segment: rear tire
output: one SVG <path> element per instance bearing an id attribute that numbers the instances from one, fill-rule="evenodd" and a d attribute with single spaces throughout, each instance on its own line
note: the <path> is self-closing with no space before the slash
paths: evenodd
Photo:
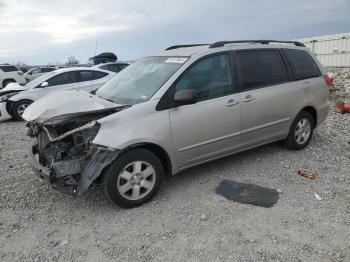
<path id="1" fill-rule="evenodd" d="M 112 203 L 125 208 L 131 208 L 142 205 L 152 199 L 157 192 L 164 176 L 164 171 L 162 163 L 156 155 L 149 151 L 144 149 L 131 149 L 118 157 L 111 165 L 102 179 L 102 184 L 104 192 L 107 197 Z"/>
<path id="2" fill-rule="evenodd" d="M 295 150 L 299 150 L 303 149 L 308 145 L 312 138 L 314 129 L 315 127 L 315 121 L 310 113 L 306 111 L 301 111 L 294 120 L 290 129 L 288 136 L 284 142 L 285 146 L 290 149 Z"/>
<path id="3" fill-rule="evenodd" d="M 23 120 L 22 117 L 22 115 L 24 111 L 33 101 L 25 99 L 26 100 L 20 100 L 15 103 L 12 109 L 12 114 L 15 119 L 19 120 Z"/>

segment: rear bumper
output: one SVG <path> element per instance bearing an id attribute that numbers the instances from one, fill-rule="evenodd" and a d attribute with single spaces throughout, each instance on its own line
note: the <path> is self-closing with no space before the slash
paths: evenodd
<path id="1" fill-rule="evenodd" d="M 6 103 L 8 102 L 1 102 L 0 105 L 0 121 L 5 121 L 12 118 L 12 117 L 8 112 L 6 108 Z"/>

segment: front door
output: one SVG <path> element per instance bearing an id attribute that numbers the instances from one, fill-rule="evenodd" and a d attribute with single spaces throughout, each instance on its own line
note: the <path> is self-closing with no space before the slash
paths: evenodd
<path id="1" fill-rule="evenodd" d="M 220 53 L 200 60 L 184 73 L 175 84 L 175 91 L 186 89 L 195 89 L 197 102 L 194 104 L 175 107 L 170 110 L 170 117 L 172 137 L 177 161 L 180 167 L 183 168 L 230 153 L 239 147 L 239 143 L 241 131 L 241 103 L 239 94 L 234 94 L 235 88 L 230 56 L 228 53 Z"/>
<path id="2" fill-rule="evenodd" d="M 47 95 L 48 94 L 54 91 L 60 91 L 73 89 L 77 89 L 78 87 L 78 76 L 77 71 L 73 71 L 69 72 L 65 72 L 52 77 L 46 81 L 49 85 L 44 88 L 40 88 L 40 92 L 41 96 Z"/>

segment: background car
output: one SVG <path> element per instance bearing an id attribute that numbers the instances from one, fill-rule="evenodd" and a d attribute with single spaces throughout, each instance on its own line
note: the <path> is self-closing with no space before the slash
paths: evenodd
<path id="1" fill-rule="evenodd" d="M 16 82 L 19 84 L 25 84 L 26 82 L 25 77 L 24 79 L 23 72 L 16 66 L 7 64 L 4 64 L 0 65 L 0 89 L 4 88 L 5 87 L 10 83 L 14 83 Z"/>
<path id="2" fill-rule="evenodd" d="M 117 57 L 114 53 L 104 52 L 106 53 L 102 53 L 90 58 L 89 59 L 88 63 L 92 65 L 99 65 L 97 64 L 112 62 L 116 62 L 118 58 Z"/>
<path id="3" fill-rule="evenodd" d="M 49 72 L 56 70 L 58 68 L 52 67 L 36 67 L 38 68 L 34 68 L 25 73 L 24 76 L 27 82 L 29 82 L 42 75 Z"/>
<path id="4" fill-rule="evenodd" d="M 108 63 L 100 64 L 92 67 L 94 68 L 98 68 L 109 71 L 117 73 L 124 69 L 125 68 L 130 64 L 126 62 L 110 62 L 112 63 Z"/>
<path id="5" fill-rule="evenodd" d="M 10 89 L 6 91 L 8 93 L 0 96 L 0 100 L 6 103 L 6 111 L 15 118 L 21 120 L 21 116 L 29 104 L 38 99 L 54 91 L 74 89 L 81 89 L 90 92 L 95 91 L 114 76 L 115 76 L 115 73 L 109 71 L 93 68 L 76 67 L 72 68 L 60 69 L 50 72 L 35 79 L 27 84 L 22 88 L 26 89 L 22 91 L 13 84 L 13 93 Z"/>

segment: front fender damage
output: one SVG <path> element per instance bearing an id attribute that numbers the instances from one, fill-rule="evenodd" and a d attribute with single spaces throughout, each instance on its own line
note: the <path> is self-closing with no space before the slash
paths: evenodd
<path id="1" fill-rule="evenodd" d="M 108 166 L 116 159 L 119 154 L 119 151 L 99 150 L 93 154 L 93 155 L 82 175 L 77 187 L 77 194 L 80 195 L 101 175 L 104 169 Z"/>

